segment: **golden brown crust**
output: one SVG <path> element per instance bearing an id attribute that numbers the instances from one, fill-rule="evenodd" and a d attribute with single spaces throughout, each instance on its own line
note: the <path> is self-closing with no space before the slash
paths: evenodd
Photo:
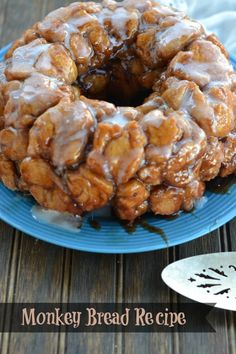
<path id="1" fill-rule="evenodd" d="M 129 220 L 133 220 L 147 212 L 148 208 L 148 201 L 149 193 L 144 184 L 139 181 L 135 179 L 131 179 L 127 183 L 119 185 L 116 195 L 114 199 L 113 204 L 117 214 L 120 219 Z"/>
<path id="2" fill-rule="evenodd" d="M 79 100 L 72 102 L 67 97 L 61 100 L 59 104 L 48 110 L 37 119 L 30 131 L 29 137 L 28 154 L 31 156 L 39 156 L 50 161 L 58 169 L 77 164 L 83 157 L 85 148 L 92 131 L 94 130 L 95 122 L 90 112 L 82 101 Z"/>
<path id="3" fill-rule="evenodd" d="M 0 176 L 1 180 L 7 188 L 8 188 L 12 190 L 17 190 L 18 188 L 18 178 L 16 172 L 15 164 L 10 160 L 6 158 L 3 154 L 0 154 Z"/>
<path id="4" fill-rule="evenodd" d="M 45 161 L 41 159 L 32 158 L 26 157 L 22 162 L 20 166 L 20 171 L 22 175 L 23 180 L 29 187 L 30 192 L 39 204 L 46 208 L 51 209 L 57 210 L 61 212 L 69 212 L 75 214 L 80 214 L 81 210 L 76 204 L 65 189 L 61 180 L 55 173 L 49 164 Z"/>
<path id="5" fill-rule="evenodd" d="M 66 175 L 66 179 L 68 187 L 73 197 L 80 206 L 83 211 L 89 211 L 100 208 L 104 206 L 109 202 L 113 195 L 113 183 L 102 176 L 94 173 L 86 165 L 82 165 L 75 171 L 68 171 Z"/>
<path id="6" fill-rule="evenodd" d="M 235 75 L 225 48 L 214 35 L 207 35 L 201 25 L 181 12 L 151 0 L 125 0 L 121 2 L 106 0 L 99 4 L 92 2 L 78 2 L 52 12 L 45 19 L 26 31 L 7 53 L 5 63 L 0 65 L 0 178 L 8 188 L 29 191 L 40 205 L 46 208 L 80 214 L 111 204 L 119 218 L 132 221 L 149 210 L 156 214 L 168 215 L 193 208 L 194 204 L 204 193 L 205 183 L 219 175 L 226 176 L 236 172 L 236 120 Z"/>
<path id="7" fill-rule="evenodd" d="M 224 144 L 224 159 L 222 165 L 220 174 L 222 178 L 230 175 L 234 173 L 236 173 L 236 133 L 234 132 L 232 132 L 226 139 L 226 140 Z"/>
<path id="8" fill-rule="evenodd" d="M 200 176 L 202 181 L 209 181 L 213 179 L 218 176 L 221 168 L 221 166 L 225 158 L 224 153 L 224 144 L 216 138 L 211 136 L 208 140 L 207 149 L 205 154 L 201 165 Z"/>

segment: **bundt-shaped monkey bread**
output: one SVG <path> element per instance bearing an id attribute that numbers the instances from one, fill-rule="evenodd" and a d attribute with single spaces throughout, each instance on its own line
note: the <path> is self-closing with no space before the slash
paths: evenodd
<path id="1" fill-rule="evenodd" d="M 109 0 L 102 3 L 75 3 L 55 11 L 26 31 L 21 38 L 14 43 L 0 67 L 0 178 L 9 189 L 30 193 L 43 208 L 81 215 L 110 203 L 119 218 L 131 221 L 148 211 L 161 215 L 170 215 L 182 210 L 190 211 L 197 200 L 203 196 L 206 183 L 219 175 L 223 177 L 236 172 L 236 140 L 235 117 L 236 113 L 235 74 L 225 49 L 215 36 L 206 34 L 201 24 L 188 18 L 184 13 L 150 0 L 125 0 L 119 3 Z"/>

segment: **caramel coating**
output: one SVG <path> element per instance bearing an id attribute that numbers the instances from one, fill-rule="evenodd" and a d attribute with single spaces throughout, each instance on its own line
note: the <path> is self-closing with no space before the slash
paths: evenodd
<path id="1" fill-rule="evenodd" d="M 199 199 L 204 193 L 205 188 L 204 183 L 195 181 L 189 184 L 186 189 L 178 188 L 170 186 L 161 186 L 155 187 L 151 193 L 150 198 L 150 203 L 151 209 L 155 214 L 162 215 L 170 215 L 175 214 L 181 209 L 186 211 L 190 211 L 193 207 L 195 198 Z"/>
<path id="2" fill-rule="evenodd" d="M 68 187 L 73 197 L 81 208 L 85 211 L 90 211 L 105 206 L 113 196 L 113 183 L 102 176 L 94 173 L 85 165 L 81 165 L 76 171 L 68 171 L 66 175 L 66 179 Z"/>
<path id="3" fill-rule="evenodd" d="M 149 193 L 144 184 L 139 181 L 135 179 L 131 179 L 127 183 L 119 185 L 116 195 L 113 202 L 114 207 L 119 218 L 126 220 L 133 220 L 147 212 L 148 208 L 148 201 Z"/>
<path id="4" fill-rule="evenodd" d="M 5 74 L 8 80 L 17 79 L 21 80 L 27 78 L 34 72 L 38 72 L 48 76 L 63 80 L 68 84 L 72 84 L 77 78 L 77 68 L 69 53 L 62 44 L 49 44 L 43 39 L 37 39 L 24 46 L 19 47 L 14 51 L 12 57 L 6 70 L 5 69 Z"/>
<path id="5" fill-rule="evenodd" d="M 225 153 L 224 144 L 216 138 L 211 136 L 208 140 L 207 149 L 202 161 L 200 173 L 201 180 L 204 181 L 209 181 L 213 179 L 219 175 L 221 168 L 223 162 L 225 158 L 224 153 Z"/>
<path id="6" fill-rule="evenodd" d="M 48 110 L 39 117 L 31 129 L 29 135 L 28 154 L 31 156 L 39 156 L 50 161 L 58 169 L 77 164 L 83 158 L 83 154 L 90 135 L 94 128 L 95 122 L 90 112 L 82 101 L 79 100 L 72 102 L 67 98 L 63 98 L 58 105 Z"/>
<path id="7" fill-rule="evenodd" d="M 5 106 L 4 112 L 5 126 L 12 126 L 16 128 L 22 128 L 31 127 L 35 120 L 48 109 L 58 103 L 65 96 L 73 96 L 72 87 L 64 85 L 64 83 L 53 78 L 37 73 L 33 74 L 23 82 L 17 81 L 13 86 L 11 81 L 4 86 L 7 90 L 9 85 L 8 95 L 9 97 Z"/>
<path id="8" fill-rule="evenodd" d="M 4 156 L 3 154 L 0 154 L 0 171 L 1 179 L 5 186 L 10 189 L 13 190 L 17 190 L 18 188 L 18 177 L 17 179 L 15 164 Z"/>
<path id="9" fill-rule="evenodd" d="M 14 161 L 20 161 L 24 159 L 27 155 L 28 141 L 28 130 L 26 129 L 16 129 L 12 127 L 7 127 L 0 131 L 1 150 L 8 159 Z"/>
<path id="10" fill-rule="evenodd" d="M 125 0 L 121 2 L 106 0 L 101 3 L 87 2 L 76 2 L 56 10 L 29 29 L 13 44 L 0 68 L 0 179 L 10 189 L 30 192 L 39 204 L 46 208 L 80 215 L 110 204 L 120 219 L 132 221 L 148 211 L 161 215 L 171 215 L 183 210 L 188 211 L 192 209 L 196 201 L 203 196 L 206 182 L 220 175 L 224 177 L 236 172 L 236 77 L 227 52 L 215 35 L 207 35 L 201 24 L 187 17 L 184 13 L 151 0 Z"/>
<path id="11" fill-rule="evenodd" d="M 226 139 L 225 143 L 224 144 L 224 158 L 221 169 L 220 173 L 221 177 L 225 177 L 230 175 L 234 173 L 236 173 L 236 133 L 234 132 L 232 132 Z"/>
<path id="12" fill-rule="evenodd" d="M 203 28 L 199 23 L 191 21 L 188 19 L 171 16 L 167 16 L 159 20 L 158 28 L 152 28 L 145 32 L 138 35 L 137 40 L 137 51 L 138 55 L 142 58 L 144 63 L 148 66 L 153 68 L 153 67 L 161 65 L 165 60 L 172 59 L 178 52 L 184 48 L 203 33 Z"/>
<path id="13" fill-rule="evenodd" d="M 182 80 L 194 81 L 201 89 L 208 85 L 213 86 L 219 83 L 230 86 L 232 83 L 231 79 L 233 75 L 233 69 L 228 60 L 228 59 L 219 47 L 210 41 L 203 39 L 199 39 L 190 44 L 188 51 L 180 51 L 171 62 L 168 68 L 167 73 L 168 76 L 175 76 Z"/>
<path id="14" fill-rule="evenodd" d="M 110 177 L 114 180 L 117 185 L 125 183 L 133 177 L 139 169 L 144 157 L 144 147 L 146 143 L 146 139 L 144 134 L 137 122 L 133 121 L 125 125 L 124 129 L 115 123 L 115 118 L 113 127 L 112 125 L 105 123 L 99 123 L 94 139 L 94 149 L 88 154 L 88 164 L 91 168 L 109 178 Z"/>
<path id="15" fill-rule="evenodd" d="M 221 138 L 223 138 L 231 132 L 235 125 L 235 120 L 236 98 L 232 91 L 227 86 L 211 87 L 202 91 L 200 89 L 194 82 L 183 80 L 179 80 L 175 78 L 170 78 L 165 81 L 162 88 L 163 92 L 162 97 L 174 110 L 181 110 L 191 115 L 191 116 L 205 132 L 209 136 L 215 136 Z"/>
<path id="16" fill-rule="evenodd" d="M 76 214 L 80 213 L 80 209 L 68 194 L 61 181 L 47 162 L 41 159 L 26 157 L 22 162 L 20 166 L 20 171 L 22 175 L 24 182 L 28 184 L 30 193 L 31 193 L 38 203 L 46 208 L 51 209 L 57 210 L 61 212 L 68 212 Z"/>

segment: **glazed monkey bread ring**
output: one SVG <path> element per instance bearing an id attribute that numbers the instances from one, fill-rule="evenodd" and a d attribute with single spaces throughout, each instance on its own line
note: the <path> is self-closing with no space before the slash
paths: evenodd
<path id="1" fill-rule="evenodd" d="M 215 36 L 206 34 L 201 24 L 188 18 L 184 13 L 150 0 L 125 0 L 119 3 L 109 0 L 102 3 L 75 3 L 55 11 L 29 29 L 13 44 L 0 68 L 0 147 L 0 178 L 9 189 L 30 193 L 43 208 L 81 215 L 111 203 L 119 218 L 131 221 L 148 211 L 161 215 L 170 215 L 182 210 L 190 211 L 197 200 L 203 196 L 206 182 L 218 176 L 224 177 L 236 172 L 236 132 L 235 128 L 236 98 L 235 94 L 236 86 L 235 74 L 225 49 Z"/>

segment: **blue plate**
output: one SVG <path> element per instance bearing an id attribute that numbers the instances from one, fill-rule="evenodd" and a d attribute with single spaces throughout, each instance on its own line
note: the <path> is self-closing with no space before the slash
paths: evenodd
<path id="1" fill-rule="evenodd" d="M 136 231 L 132 234 L 128 233 L 114 217 L 109 219 L 96 217 L 101 226 L 100 230 L 95 230 L 88 221 L 88 216 L 84 218 L 83 226 L 76 232 L 68 231 L 51 224 L 42 223 L 34 219 L 31 213 L 31 209 L 34 204 L 33 199 L 11 191 L 0 184 L 0 218 L 14 227 L 28 234 L 50 243 L 77 250 L 104 253 L 129 253 L 142 252 L 160 249 L 181 244 L 193 240 L 218 228 L 236 216 L 236 185 L 232 185 L 227 194 L 220 195 L 207 192 L 206 196 L 208 199 L 206 204 L 196 210 L 192 213 L 182 213 L 177 219 L 170 220 L 149 215 L 143 217 L 143 225 L 137 225 Z M 147 230 L 146 223 L 160 231 L 158 234 Z M 0 62 L 2 59 L 9 46 L 0 49 Z M 236 62 L 232 61 L 236 68 Z"/>

